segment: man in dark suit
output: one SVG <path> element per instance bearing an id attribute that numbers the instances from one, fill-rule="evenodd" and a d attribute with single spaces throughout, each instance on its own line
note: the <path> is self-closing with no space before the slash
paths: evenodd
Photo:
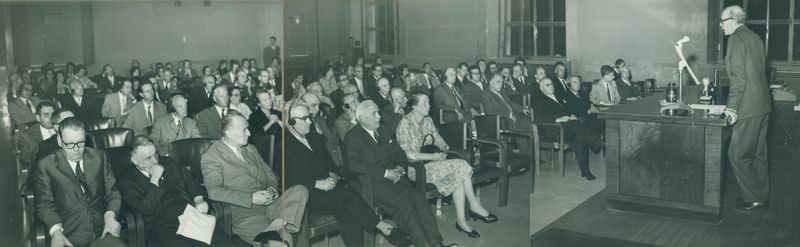
<path id="1" fill-rule="evenodd" d="M 38 162 L 31 175 L 35 178 L 34 193 L 36 199 L 37 215 L 47 228 L 52 240 L 51 246 L 89 246 L 125 246 L 124 242 L 119 238 L 120 225 L 116 218 L 121 204 L 121 198 L 116 186 L 116 180 L 104 152 L 90 148 L 85 147 L 86 138 L 85 127 L 81 121 L 74 117 L 69 117 L 60 123 L 58 132 L 60 152 L 55 152 L 45 157 Z"/>
<path id="2" fill-rule="evenodd" d="M 213 143 L 201 157 L 201 167 L 205 185 L 210 199 L 229 205 L 231 209 L 233 228 L 233 233 L 238 235 L 244 240 L 252 244 L 256 242 L 273 244 L 291 240 L 290 236 L 281 236 L 281 234 L 299 232 L 308 196 L 308 191 L 305 186 L 297 185 L 289 187 L 279 195 L 277 179 L 269 165 L 263 160 L 254 146 L 247 143 L 249 133 L 247 129 L 248 123 L 244 116 L 237 112 L 232 112 L 225 116 L 224 125 L 225 132 L 223 137 Z"/>
<path id="3" fill-rule="evenodd" d="M 202 77 L 202 86 L 194 87 L 191 91 L 189 95 L 188 102 L 188 110 L 189 116 L 194 116 L 202 110 L 207 108 L 213 105 L 212 93 L 215 85 L 216 85 L 214 77 L 209 75 L 207 75 Z"/>
<path id="4" fill-rule="evenodd" d="M 408 101 L 404 90 L 400 88 L 391 88 L 391 103 L 383 107 L 380 112 L 381 118 L 381 126 L 387 130 L 395 136 L 398 125 L 404 116 L 405 118 L 405 108 Z"/>
<path id="5" fill-rule="evenodd" d="M 49 138 L 47 138 L 42 141 L 38 143 L 38 150 L 35 157 L 33 164 L 34 164 L 46 156 L 60 149 L 58 142 L 58 135 L 53 135 Z M 51 115 L 51 120 L 53 124 L 53 128 L 57 130 L 60 123 L 63 119 L 70 117 L 74 117 L 74 115 L 71 111 L 64 109 L 59 109 Z"/>
<path id="6" fill-rule="evenodd" d="M 445 73 L 446 81 L 434 90 L 433 99 L 433 106 L 439 110 L 444 110 L 443 116 L 441 116 L 444 122 L 469 122 L 472 118 L 472 112 L 468 110 L 463 98 L 463 95 L 460 88 L 455 85 L 456 81 L 456 71 L 452 68 L 446 68 Z"/>
<path id="7" fill-rule="evenodd" d="M 155 122 L 155 120 L 168 113 L 165 105 L 154 100 L 154 85 L 146 81 L 141 83 L 140 84 L 139 93 L 142 98 L 141 100 L 128 109 L 129 114 L 122 123 L 122 127 L 132 129 L 135 135 L 147 135 L 145 128 L 152 126 Z"/>
<path id="8" fill-rule="evenodd" d="M 513 64 L 511 73 L 513 87 L 511 87 L 510 99 L 514 102 L 518 104 L 523 105 L 523 98 L 530 95 L 532 91 L 532 84 L 533 79 L 528 77 L 524 75 L 524 71 L 523 66 L 518 64 Z"/>
<path id="9" fill-rule="evenodd" d="M 55 135 L 56 130 L 55 130 L 53 125 L 52 116 L 55 111 L 55 105 L 51 102 L 46 101 L 39 103 L 36 107 L 36 120 L 39 124 L 24 131 L 18 134 L 16 139 L 19 150 L 19 160 L 24 166 L 22 167 L 29 167 L 35 160 L 37 153 L 38 153 L 39 143 Z"/>
<path id="10" fill-rule="evenodd" d="M 546 77 L 539 82 L 540 94 L 534 97 L 533 105 L 534 111 L 534 118 L 537 123 L 559 123 L 564 127 L 565 141 L 571 145 L 576 156 L 581 173 L 581 176 L 589 180 L 594 180 L 595 176 L 589 171 L 589 149 L 598 153 L 604 144 L 598 135 L 580 123 L 575 115 L 570 114 L 565 107 L 566 102 L 557 98 L 554 94 L 555 89 L 551 80 Z M 555 140 L 558 136 L 558 129 L 546 128 L 540 130 L 540 137 L 545 140 Z"/>
<path id="11" fill-rule="evenodd" d="M 599 111 L 595 106 L 591 104 L 588 93 L 584 91 L 581 91 L 581 77 L 577 76 L 569 76 L 568 83 L 567 93 L 564 98 L 566 110 L 569 113 L 576 116 L 581 122 L 596 133 L 605 133 L 605 128 L 604 121 L 597 118 L 597 114 Z"/>
<path id="12" fill-rule="evenodd" d="M 146 137 L 137 135 L 131 143 L 131 165 L 136 169 L 127 169 L 127 173 L 120 177 L 118 184 L 119 190 L 125 204 L 143 214 L 147 246 L 209 246 L 204 243 L 176 234 L 180 223 L 177 216 L 182 215 L 187 205 L 191 205 L 203 213 L 208 213 L 209 206 L 205 200 L 205 190 L 187 171 L 176 166 L 171 159 L 159 160 L 154 143 Z M 236 246 L 220 228 L 216 226 L 212 238 L 212 246 Z"/>
<path id="13" fill-rule="evenodd" d="M 327 116 L 321 114 L 319 107 L 320 101 L 318 97 L 314 94 L 307 93 L 301 97 L 301 103 L 308 107 L 309 114 L 312 114 L 312 119 L 311 132 L 320 135 L 325 138 L 325 146 L 332 160 L 337 167 L 343 166 L 341 150 L 341 140 L 337 134 L 328 124 Z"/>
<path id="14" fill-rule="evenodd" d="M 276 45 L 277 39 L 274 35 L 269 38 L 269 45 L 264 48 L 263 54 L 264 64 L 268 65 L 269 64 L 270 64 L 273 59 L 276 58 L 280 59 L 280 47 Z"/>
<path id="15" fill-rule="evenodd" d="M 343 106 L 344 112 L 341 113 L 334 121 L 333 127 L 336 132 L 338 137 L 343 139 L 347 132 L 349 132 L 357 123 L 355 116 L 355 111 L 357 106 L 360 102 L 355 94 L 349 94 L 344 96 L 343 102 Z"/>
<path id="16" fill-rule="evenodd" d="M 8 106 L 8 111 L 12 121 L 15 126 L 22 126 L 27 123 L 36 121 L 36 107 L 39 103 L 39 98 L 32 96 L 33 86 L 28 83 L 23 83 L 18 87 L 17 98 L 13 99 L 9 99 Z"/>
<path id="17" fill-rule="evenodd" d="M 457 88 L 462 88 L 463 85 L 468 82 L 469 72 L 468 64 L 464 62 L 462 62 L 458 64 L 456 72 L 456 80 L 454 84 Z"/>
<path id="18" fill-rule="evenodd" d="M 98 85 L 98 90 L 105 92 L 111 92 L 114 87 L 120 82 L 120 78 L 116 77 L 113 67 L 109 64 L 103 65 L 102 73 L 95 76 L 91 79 Z"/>
<path id="19" fill-rule="evenodd" d="M 344 138 L 344 148 L 345 164 L 353 171 L 363 173 L 370 177 L 373 184 L 373 194 L 376 205 L 392 214 L 400 229 L 409 234 L 414 246 L 444 246 L 442 242 L 443 238 L 439 232 L 436 220 L 423 193 L 413 188 L 411 181 L 405 176 L 408 166 L 406 154 L 395 140 L 392 134 L 379 127 L 380 117 L 377 106 L 372 101 L 368 100 L 358 104 L 356 113 L 359 124 L 350 130 Z"/>
<path id="20" fill-rule="evenodd" d="M 733 127 L 728 154 L 734 174 L 741 190 L 742 200 L 735 205 L 738 210 L 747 211 L 761 210 L 768 208 L 769 190 L 769 167 L 766 138 L 771 107 L 771 97 L 768 84 L 765 75 L 765 51 L 763 42 L 758 35 L 744 25 L 746 17 L 745 12 L 738 6 L 729 6 L 722 11 L 720 24 L 728 40 L 726 60 L 726 70 L 730 79 L 730 88 L 727 104 L 724 112 L 728 121 Z"/>
<path id="21" fill-rule="evenodd" d="M 96 102 L 92 97 L 88 97 L 84 95 L 84 88 L 81 82 L 76 79 L 69 80 L 71 94 L 67 95 L 62 95 L 59 100 L 61 108 L 67 109 L 74 113 L 76 117 L 85 122 L 96 118 L 99 114 L 99 109 Z"/>
<path id="22" fill-rule="evenodd" d="M 477 65 L 469 66 L 469 75 L 467 79 L 463 81 L 461 87 L 463 94 L 463 98 L 464 102 L 470 111 L 472 111 L 473 115 L 477 115 L 482 112 L 481 107 L 481 98 L 484 92 L 484 85 L 481 81 L 481 75 L 479 67 Z"/>
<path id="23" fill-rule="evenodd" d="M 554 67 L 554 72 L 556 76 L 553 81 L 556 96 L 561 99 L 565 99 L 565 97 L 569 90 L 568 79 L 566 73 L 566 65 L 562 62 L 557 62 Z"/>
<path id="24" fill-rule="evenodd" d="M 373 66 L 371 75 L 364 79 L 363 92 L 366 97 L 370 99 L 374 99 L 379 96 L 377 84 L 380 79 L 383 78 L 383 66 L 377 64 Z"/>
<path id="25" fill-rule="evenodd" d="M 489 89 L 484 92 L 481 98 L 481 102 L 484 108 L 484 113 L 488 115 L 495 115 L 500 116 L 503 121 L 501 124 L 507 126 L 511 129 L 517 131 L 531 133 L 531 124 L 529 116 L 529 110 L 524 108 L 518 104 L 511 102 L 509 98 L 501 92 L 503 87 L 503 79 L 501 75 L 496 74 L 490 77 L 489 85 Z"/>
<path id="26" fill-rule="evenodd" d="M 350 80 L 350 84 L 354 85 L 358 89 L 359 97 L 363 99 L 367 98 L 366 93 L 366 87 L 367 82 L 364 81 L 363 76 L 364 68 L 361 66 L 355 66 L 353 70 L 353 76 Z"/>
<path id="27" fill-rule="evenodd" d="M 201 136 L 208 138 L 217 139 L 223 136 L 222 124 L 222 119 L 231 111 L 229 108 L 229 95 L 225 84 L 217 84 L 212 91 L 213 93 L 214 105 L 203 110 L 198 113 L 195 118 L 196 118 L 199 131 Z"/>
<path id="28" fill-rule="evenodd" d="M 325 146 L 323 136 L 311 131 L 313 117 L 305 105 L 299 103 L 291 106 L 289 110 L 288 123 L 289 134 L 285 140 L 285 162 L 284 179 L 286 186 L 302 185 L 309 189 L 308 212 L 315 215 L 334 215 L 337 219 L 339 228 L 346 246 L 364 246 L 363 232 L 377 229 L 382 233 L 388 236 L 391 243 L 400 246 L 405 246 L 411 243 L 407 235 L 398 230 L 392 230 L 393 226 L 380 220 L 371 209 L 356 192 L 348 188 L 337 185 L 340 179 L 339 170 L 334 164 Z"/>
<path id="29" fill-rule="evenodd" d="M 385 106 L 391 103 L 389 93 L 391 88 L 390 83 L 388 79 L 382 77 L 376 82 L 377 88 L 376 94 L 371 96 L 371 98 L 381 109 Z"/>
<path id="30" fill-rule="evenodd" d="M 157 100 L 163 104 L 169 105 L 169 100 L 172 94 L 181 93 L 181 91 L 178 86 L 177 78 L 175 78 L 173 71 L 165 69 L 163 73 L 163 78 L 159 85 L 153 85 L 156 89 L 157 93 L 156 95 L 158 96 Z"/>
<path id="31" fill-rule="evenodd" d="M 132 95 L 133 87 L 131 80 L 125 79 L 114 89 L 114 93 L 107 94 L 104 100 L 101 111 L 102 116 L 114 119 L 115 124 L 121 125 L 127 116 L 129 107 L 133 106 L 135 100 Z"/>

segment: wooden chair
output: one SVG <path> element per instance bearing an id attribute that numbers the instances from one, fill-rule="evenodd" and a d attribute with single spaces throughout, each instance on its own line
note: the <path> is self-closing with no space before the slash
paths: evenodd
<path id="1" fill-rule="evenodd" d="M 170 157 L 178 166 L 188 170 L 193 177 L 197 179 L 198 182 L 203 183 L 203 178 L 200 164 L 203 153 L 210 147 L 214 140 L 209 138 L 188 138 L 190 139 L 185 139 L 173 141 L 170 145 Z"/>
<path id="2" fill-rule="evenodd" d="M 565 176 L 565 152 L 572 148 L 569 144 L 565 143 L 564 126 L 559 123 L 537 123 L 535 120 L 535 115 L 533 109 L 531 112 L 531 120 L 533 124 L 534 155 L 536 156 L 535 162 L 536 172 L 540 173 L 540 168 L 541 166 L 539 157 L 540 157 L 540 149 L 546 149 L 550 150 L 550 163 L 552 164 L 554 151 L 558 151 L 558 158 L 562 178 Z M 557 140 L 542 140 L 540 133 L 544 131 L 558 131 Z"/>
<path id="3" fill-rule="evenodd" d="M 86 125 L 88 129 L 93 131 L 95 130 L 106 129 L 114 127 L 112 118 L 107 118 L 103 117 L 101 118 L 97 118 L 87 121 Z"/>
<path id="4" fill-rule="evenodd" d="M 111 128 L 107 129 L 102 129 L 94 130 L 90 132 L 90 139 L 92 147 L 99 149 L 107 149 L 116 147 L 120 147 L 129 145 L 133 138 L 133 130 L 125 128 Z"/>
<path id="5" fill-rule="evenodd" d="M 440 134 L 448 145 L 452 154 L 456 155 L 472 164 L 473 164 L 474 155 L 468 150 L 470 146 L 468 143 L 475 145 L 486 146 L 492 146 L 496 149 L 502 149 L 503 144 L 497 141 L 489 140 L 481 138 L 469 138 L 466 123 L 449 123 L 443 125 L 439 128 Z M 477 165 L 473 167 L 473 173 L 472 180 L 473 184 L 478 184 L 488 182 L 494 180 L 498 180 L 498 192 L 499 196 L 498 205 L 503 206 L 507 205 L 508 191 L 508 170 L 502 168 L 507 162 L 507 155 L 499 155 L 497 160 L 481 157 Z"/>

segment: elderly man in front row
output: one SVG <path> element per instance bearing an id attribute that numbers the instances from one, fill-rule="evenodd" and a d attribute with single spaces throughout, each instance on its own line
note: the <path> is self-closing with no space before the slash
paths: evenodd
<path id="1" fill-rule="evenodd" d="M 370 177 L 373 184 L 373 194 L 376 205 L 392 214 L 400 229 L 409 234 L 414 246 L 458 246 L 454 244 L 446 245 L 442 243 L 443 239 L 440 233 L 434 216 L 423 193 L 415 189 L 406 175 L 408 165 L 406 154 L 395 140 L 394 135 L 383 128 L 379 128 L 380 117 L 377 105 L 369 99 L 357 105 L 356 118 L 359 123 L 344 136 L 344 152 L 345 162 L 353 171 L 363 173 Z"/>
<path id="2" fill-rule="evenodd" d="M 126 246 L 119 236 L 121 226 L 116 217 L 121 205 L 121 197 L 117 190 L 115 177 L 104 152 L 85 147 L 86 136 L 84 123 L 75 117 L 70 117 L 63 120 L 58 127 L 58 142 L 61 149 L 46 156 L 38 162 L 31 175 L 35 177 L 35 187 L 34 191 L 38 218 L 45 224 L 52 239 L 51 246 Z"/>
<path id="3" fill-rule="evenodd" d="M 298 185 L 287 188 L 282 195 L 277 194 L 277 180 L 270 167 L 261 157 L 254 146 L 247 144 L 249 134 L 247 119 L 238 112 L 232 111 L 223 118 L 223 137 L 212 145 L 201 158 L 201 167 L 205 183 L 210 199 L 230 205 L 232 213 L 233 233 L 238 235 L 250 243 L 257 242 L 275 244 L 281 244 L 281 239 L 291 242 L 289 236 L 280 236 L 281 232 L 294 233 L 299 231 L 308 196 L 308 191 L 306 187 Z"/>
<path id="4" fill-rule="evenodd" d="M 171 113 L 162 116 L 156 119 L 149 137 L 155 142 L 158 153 L 162 156 L 169 156 L 170 149 L 170 145 L 173 141 L 191 138 L 197 138 L 201 137 L 195 121 L 187 116 L 188 112 L 187 107 L 187 100 L 182 94 L 175 94 L 170 98 L 171 110 L 170 108 Z"/>

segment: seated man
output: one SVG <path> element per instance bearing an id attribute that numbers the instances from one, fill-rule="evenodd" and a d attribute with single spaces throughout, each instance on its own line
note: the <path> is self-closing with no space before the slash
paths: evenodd
<path id="1" fill-rule="evenodd" d="M 325 145 L 328 152 L 334 163 L 338 167 L 343 167 L 341 149 L 341 140 L 337 134 L 327 123 L 326 117 L 320 114 L 319 105 L 319 100 L 315 94 L 306 93 L 301 98 L 301 103 L 308 107 L 308 111 L 312 117 L 312 121 L 311 132 L 321 135 L 325 138 Z"/>
<path id="2" fill-rule="evenodd" d="M 63 120 L 59 125 L 57 137 L 59 141 L 60 151 L 49 154 L 37 163 L 31 175 L 34 179 L 34 193 L 36 200 L 37 216 L 46 226 L 51 237 L 51 246 L 126 246 L 119 236 L 121 225 L 116 219 L 121 204 L 121 198 L 116 186 L 116 180 L 104 152 L 85 147 L 86 139 L 85 126 L 77 117 L 70 117 Z"/>
<path id="3" fill-rule="evenodd" d="M 576 116 L 567 111 L 565 101 L 556 99 L 555 90 L 550 79 L 544 78 L 539 83 L 539 87 L 542 93 L 534 97 L 535 122 L 540 123 L 562 123 L 565 129 L 564 134 L 565 141 L 571 145 L 575 154 L 581 172 L 581 176 L 589 180 L 594 180 L 595 176 L 589 171 L 589 148 L 595 152 L 599 152 L 604 144 L 597 134 L 592 131 L 579 122 Z M 558 130 L 545 128 L 545 131 L 540 130 L 541 139 L 552 140 L 558 137 Z"/>
<path id="4" fill-rule="evenodd" d="M 131 161 L 136 169 L 127 169 L 128 173 L 121 176 L 118 182 L 119 190 L 125 203 L 143 214 L 147 246 L 209 246 L 204 243 L 176 234 L 180 223 L 177 216 L 182 215 L 187 204 L 193 206 L 203 213 L 207 213 L 209 206 L 204 199 L 204 191 L 200 184 L 190 175 L 186 169 L 182 169 L 173 164 L 170 159 L 159 160 L 154 143 L 146 137 L 137 135 L 131 143 Z M 212 246 L 236 246 L 219 227 L 216 227 L 212 239 Z"/>
<path id="5" fill-rule="evenodd" d="M 317 215 L 334 215 L 337 219 L 342 238 L 346 246 L 364 246 L 363 232 L 378 229 L 382 234 L 389 236 L 389 240 L 393 245 L 404 246 L 411 244 L 408 236 L 389 224 L 379 219 L 363 199 L 353 190 L 337 185 L 340 177 L 338 171 L 325 146 L 323 136 L 311 131 L 313 117 L 306 106 L 300 102 L 291 106 L 288 113 L 288 129 L 290 134 L 285 137 L 285 162 L 284 179 L 286 186 L 302 185 L 309 188 L 309 213 Z"/>
<path id="6" fill-rule="evenodd" d="M 229 107 L 229 94 L 225 84 L 219 84 L 214 86 L 213 91 L 212 89 L 213 95 L 214 105 L 204 109 L 196 115 L 197 125 L 202 137 L 217 139 L 223 137 L 222 124 L 223 118 L 231 111 Z"/>
<path id="7" fill-rule="evenodd" d="M 370 99 L 357 105 L 356 116 L 359 124 L 350 130 L 344 138 L 344 150 L 345 164 L 350 167 L 352 171 L 363 173 L 370 177 L 373 184 L 373 194 L 376 205 L 392 214 L 400 229 L 409 234 L 414 246 L 444 246 L 442 243 L 443 239 L 439 231 L 436 220 L 423 193 L 414 188 L 411 181 L 405 176 L 408 166 L 406 154 L 394 139 L 392 134 L 379 126 L 380 117 L 377 106 Z"/>
<path id="8" fill-rule="evenodd" d="M 359 102 L 355 94 L 349 94 L 344 97 L 343 106 L 344 111 L 334 122 L 334 128 L 338 136 L 343 139 L 346 133 L 356 125 L 357 121 L 355 117 L 355 111 L 357 106 Z"/>
<path id="9" fill-rule="evenodd" d="M 187 101 L 183 95 L 179 94 L 174 94 L 169 101 L 172 106 L 171 109 L 171 113 L 162 116 L 156 119 L 149 137 L 155 142 L 158 153 L 162 156 L 169 156 L 170 150 L 170 145 L 173 141 L 191 138 L 197 138 L 201 137 L 195 121 L 187 116 L 188 112 L 187 107 Z"/>
<path id="10" fill-rule="evenodd" d="M 590 93 L 590 101 L 595 105 L 599 107 L 604 106 L 611 106 L 619 104 L 621 100 L 621 97 L 617 89 L 616 83 L 614 81 L 614 70 L 609 66 L 605 65 L 601 67 L 601 78 L 593 83 L 591 92 Z"/>
<path id="11" fill-rule="evenodd" d="M 38 150 L 35 157 L 34 162 L 31 164 L 36 164 L 39 160 L 48 155 L 60 149 L 58 142 L 58 135 L 52 135 L 51 137 L 44 140 L 38 143 Z M 51 114 L 51 119 L 54 129 L 57 130 L 60 122 L 64 119 L 76 116 L 70 111 L 65 109 L 61 109 Z"/>
<path id="12" fill-rule="evenodd" d="M 18 88 L 18 92 L 16 92 L 18 97 L 14 99 L 9 99 L 8 106 L 8 110 L 13 124 L 18 127 L 30 122 L 36 121 L 36 107 L 39 103 L 39 99 L 33 95 L 32 97 L 33 87 L 30 83 L 22 83 Z"/>
<path id="13" fill-rule="evenodd" d="M 133 130 L 135 135 L 143 135 L 148 134 L 145 129 L 153 125 L 156 119 L 164 115 L 167 115 L 167 111 L 166 107 L 163 103 L 155 101 L 155 90 L 154 85 L 147 81 L 145 81 L 139 84 L 139 93 L 142 97 L 140 101 L 136 103 L 128 109 L 128 115 L 124 120 L 122 124 L 122 128 L 128 128 Z"/>
<path id="14" fill-rule="evenodd" d="M 597 133 L 605 133 L 604 121 L 597 118 L 597 114 L 599 111 L 595 106 L 591 104 L 588 93 L 581 92 L 581 78 L 578 76 L 570 76 L 568 80 L 568 84 L 567 93 L 563 96 L 566 103 L 565 107 L 569 113 L 577 116 L 580 121 L 588 127 Z"/>
<path id="15" fill-rule="evenodd" d="M 484 108 L 484 113 L 488 115 L 497 115 L 501 117 L 501 126 L 508 129 L 524 133 L 532 133 L 532 125 L 529 116 L 529 110 L 510 100 L 508 96 L 501 92 L 503 88 L 503 79 L 501 75 L 496 74 L 490 77 L 489 89 L 485 90 L 481 98 L 481 103 Z M 527 154 L 530 154 L 530 138 L 520 137 L 515 137 L 515 148 Z"/>
<path id="16" fill-rule="evenodd" d="M 396 133 L 397 128 L 401 119 L 405 116 L 405 111 L 404 109 L 408 100 L 403 89 L 395 87 L 391 89 L 390 98 L 391 102 L 385 106 L 380 110 L 381 118 L 381 126 L 385 127 L 389 131 L 392 133 Z"/>
<path id="17" fill-rule="evenodd" d="M 53 125 L 52 116 L 55 111 L 55 105 L 51 102 L 47 101 L 43 101 L 36 106 L 36 120 L 39 124 L 20 133 L 17 136 L 18 147 L 20 152 L 19 157 L 20 162 L 23 164 L 23 167 L 30 167 L 34 162 L 39 149 L 39 143 L 50 138 L 55 135 L 55 130 Z"/>
<path id="18" fill-rule="evenodd" d="M 308 190 L 303 185 L 298 185 L 287 188 L 282 195 L 278 194 L 276 177 L 269 165 L 263 160 L 253 145 L 248 145 L 247 140 L 249 136 L 247 119 L 238 112 L 233 111 L 226 115 L 223 120 L 222 129 L 224 134 L 220 140 L 214 142 L 201 158 L 201 167 L 205 184 L 210 199 L 227 204 L 231 207 L 233 227 L 233 232 L 251 244 L 255 242 L 275 244 L 281 244 L 281 239 L 290 241 L 290 236 L 279 236 L 283 233 L 295 233 L 299 231 L 308 196 Z"/>
<path id="19" fill-rule="evenodd" d="M 452 68 L 447 68 L 445 71 L 446 81 L 434 90 L 433 101 L 433 105 L 435 109 L 440 109 L 445 111 L 442 117 L 440 115 L 444 122 L 468 122 L 472 120 L 473 112 L 469 110 L 463 98 L 463 94 L 458 86 L 456 86 L 456 71 Z M 436 123 L 439 120 L 435 120 Z"/>
<path id="20" fill-rule="evenodd" d="M 101 111 L 102 116 L 113 119 L 116 124 L 121 125 L 128 113 L 127 109 L 134 105 L 135 100 L 132 96 L 133 84 L 131 80 L 125 79 L 116 86 L 114 93 L 106 95 Z"/>
<path id="21" fill-rule="evenodd" d="M 66 109 L 70 111 L 82 121 L 88 121 L 94 119 L 100 114 L 97 106 L 97 102 L 95 102 L 94 98 L 84 94 L 84 87 L 81 81 L 76 78 L 71 78 L 67 80 L 72 94 L 66 95 L 59 95 L 58 100 L 62 109 Z"/>

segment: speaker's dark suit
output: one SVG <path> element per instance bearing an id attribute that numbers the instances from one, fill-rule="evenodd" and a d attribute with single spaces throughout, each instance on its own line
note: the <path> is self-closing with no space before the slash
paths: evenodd
<path id="1" fill-rule="evenodd" d="M 82 121 L 87 122 L 92 119 L 100 117 L 100 110 L 99 106 L 102 106 L 90 95 L 83 94 L 80 106 L 71 94 L 66 95 L 60 95 L 58 98 L 62 109 L 66 109 L 71 111 L 74 115 Z"/>
<path id="2" fill-rule="evenodd" d="M 769 196 L 769 181 L 766 137 L 771 107 L 771 96 L 765 71 L 765 57 L 764 45 L 760 37 L 744 25 L 735 30 L 733 34 L 728 37 L 728 43 L 726 61 L 726 70 L 730 79 L 730 90 L 726 107 L 730 109 L 736 110 L 739 119 L 734 125 L 730 144 L 729 157 L 740 188 L 742 189 L 742 197 L 747 202 L 766 201 Z"/>
<path id="3" fill-rule="evenodd" d="M 177 168 L 169 158 L 160 160 L 160 164 L 165 168 L 158 186 L 150 184 L 150 178 L 137 169 L 128 169 L 118 182 L 119 189 L 123 200 L 127 205 L 141 213 L 144 217 L 144 224 L 146 235 L 147 246 L 208 246 L 203 243 L 175 234 L 179 226 L 178 216 L 182 215 L 187 204 L 194 206 L 194 198 L 201 195 L 206 201 L 205 191 L 197 181 L 186 170 Z M 212 238 L 212 246 L 235 246 L 227 235 L 217 226 Z"/>
<path id="4" fill-rule="evenodd" d="M 578 121 L 569 121 L 562 123 L 564 127 L 565 142 L 569 143 L 572 147 L 577 159 L 579 167 L 582 172 L 589 172 L 589 149 L 597 151 L 602 147 L 602 141 L 597 134 L 586 127 Z M 537 123 L 555 123 L 558 117 L 573 115 L 567 110 L 565 101 L 553 99 L 543 94 L 538 94 L 534 99 L 533 103 L 534 111 L 534 121 Z M 559 133 L 558 129 L 542 126 L 539 131 L 541 138 L 545 140 L 555 140 Z"/>
<path id="5" fill-rule="evenodd" d="M 85 196 L 76 178 L 75 172 L 70 166 L 63 152 L 55 152 L 45 157 L 38 162 L 31 174 L 35 179 L 34 191 L 38 218 L 43 222 L 48 230 L 58 223 L 62 224 L 64 234 L 74 246 L 86 246 L 100 237 L 104 226 L 104 214 L 108 211 L 114 212 L 118 217 L 121 203 L 121 198 L 116 186 L 116 179 L 104 152 L 87 147 L 84 152 L 81 166 L 86 179 L 88 196 Z"/>
<path id="6" fill-rule="evenodd" d="M 357 193 L 349 188 L 338 186 L 328 192 L 314 188 L 316 180 L 328 178 L 330 172 L 337 173 L 338 169 L 334 164 L 326 148 L 321 135 L 312 132 L 306 135 L 310 149 L 297 139 L 295 135 L 287 132 L 285 140 L 285 164 L 284 177 L 286 186 L 303 185 L 309 189 L 309 213 L 316 215 L 335 215 L 346 246 L 364 246 L 363 239 L 363 230 L 373 230 L 380 220 Z"/>
<path id="7" fill-rule="evenodd" d="M 380 137 L 378 142 L 360 125 L 356 125 L 344 137 L 344 150 L 345 164 L 354 171 L 367 174 L 373 183 L 373 194 L 376 204 L 394 216 L 399 228 L 411 236 L 412 242 L 415 246 L 437 245 L 441 243 L 442 238 L 433 214 L 423 193 L 413 188 L 410 180 L 403 176 L 396 184 L 384 177 L 386 169 L 393 169 L 398 166 L 408 169 L 407 158 L 405 153 L 390 133 L 381 128 L 377 130 Z"/>

